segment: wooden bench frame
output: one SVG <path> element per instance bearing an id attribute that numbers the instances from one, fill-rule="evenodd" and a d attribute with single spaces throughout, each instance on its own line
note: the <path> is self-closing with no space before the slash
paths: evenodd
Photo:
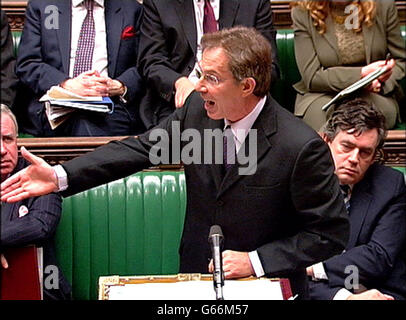
<path id="1" fill-rule="evenodd" d="M 47 138 L 18 138 L 18 147 L 23 146 L 36 155 L 41 157 L 52 165 L 63 162 L 88 152 L 111 141 L 124 139 L 124 136 L 116 136 L 112 137 L 69 137 Z M 383 149 L 378 152 L 376 159 L 379 162 L 389 166 L 400 167 L 406 167 L 406 130 L 389 130 Z M 174 167 L 179 167 L 179 165 L 174 165 Z"/>

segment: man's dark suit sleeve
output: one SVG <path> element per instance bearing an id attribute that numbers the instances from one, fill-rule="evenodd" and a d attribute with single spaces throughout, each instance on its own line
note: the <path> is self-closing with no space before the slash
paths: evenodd
<path id="1" fill-rule="evenodd" d="M 342 288 L 339 287 L 330 287 L 327 281 L 310 281 L 309 286 L 309 292 L 312 300 L 333 300 L 338 291 Z"/>
<path id="2" fill-rule="evenodd" d="M 189 45 L 186 38 L 178 39 L 185 34 L 178 35 L 175 26 L 171 37 L 164 31 L 165 27 L 162 23 L 159 10 L 153 1 L 149 0 L 143 2 L 144 11 L 143 20 L 141 27 L 141 36 L 138 58 L 138 63 L 140 72 L 147 81 L 148 85 L 152 85 L 157 93 L 166 100 L 170 101 L 173 94 L 175 81 L 182 76 L 181 70 L 175 70 L 172 61 L 171 53 L 168 47 L 175 46 L 179 52 L 187 52 Z M 165 14 L 172 14 L 172 11 Z M 173 20 L 176 21 L 176 15 Z M 168 42 L 172 42 L 169 46 Z M 167 5 L 172 7 L 172 4 Z"/>
<path id="3" fill-rule="evenodd" d="M 5 12 L 1 10 L 1 56 L 1 77 L 0 81 L 1 85 L 1 102 L 11 107 L 15 97 L 15 89 L 17 82 L 17 78 L 15 74 L 15 62 L 13 41 Z"/>
<path id="4" fill-rule="evenodd" d="M 131 17 L 128 18 L 135 31 L 135 39 L 133 44 L 130 39 L 121 39 L 119 46 L 119 51 L 116 63 L 121 66 L 119 70 L 116 66 L 115 74 L 110 74 L 109 70 L 109 76 L 122 82 L 127 88 L 127 93 L 125 97 L 129 104 L 134 104 L 138 109 L 138 103 L 136 102 L 142 94 L 144 89 L 143 85 L 143 81 L 139 73 L 137 66 L 137 55 L 139 48 L 140 30 L 143 14 L 143 7 L 136 2 L 130 1 L 123 1 L 121 10 L 127 10 L 127 14 Z M 110 18 L 114 21 L 107 21 L 107 15 L 106 18 L 106 23 L 107 33 L 109 33 L 109 24 L 117 24 L 118 22 L 113 20 L 114 18 Z M 107 46 L 111 45 L 108 40 Z M 109 36 L 107 38 L 109 41 Z"/>
<path id="5" fill-rule="evenodd" d="M 150 157 L 150 149 L 158 142 L 154 141 L 149 141 L 150 132 L 161 130 L 170 137 L 172 134 L 172 121 L 181 121 L 187 112 L 187 108 L 179 108 L 172 115 L 160 123 L 159 125 L 137 137 L 130 137 L 120 141 L 113 141 L 93 151 L 73 159 L 62 164 L 68 176 L 69 189 L 61 193 L 64 197 L 86 190 L 99 185 L 125 177 L 149 167 L 153 164 Z M 164 152 L 170 152 L 169 149 Z"/>
<path id="6" fill-rule="evenodd" d="M 43 35 L 41 29 L 43 28 L 42 24 L 45 23 L 45 14 L 40 6 L 38 1 L 29 1 L 27 6 L 23 32 L 19 49 L 16 73 L 22 82 L 33 90 L 35 94 L 43 94 L 51 87 L 60 83 L 68 77 L 68 75 L 46 62 L 42 54 L 43 50 L 60 50 L 54 46 L 53 49 L 50 46 L 58 44 L 47 43 L 46 39 L 42 39 Z M 52 55 L 48 56 L 51 60 Z"/>
<path id="7" fill-rule="evenodd" d="M 60 194 L 52 193 L 47 195 L 28 199 L 27 203 L 25 204 L 29 211 L 26 215 L 20 218 L 16 218 L 6 223 L 2 220 L 1 231 L 1 247 L 18 247 L 47 240 L 54 235 L 59 222 L 62 208 Z M 19 210 L 19 205 L 15 206 L 16 210 Z"/>
<path id="8" fill-rule="evenodd" d="M 295 167 L 291 177 L 291 186 L 290 191 L 293 204 L 297 213 L 297 220 L 291 221 L 291 228 L 296 231 L 290 236 L 273 241 L 258 248 L 257 250 L 265 272 L 275 275 L 294 270 L 303 269 L 317 261 L 321 261 L 341 252 L 345 248 L 349 234 L 349 224 L 342 196 L 339 190 L 337 178 L 333 171 L 332 160 L 327 146 L 321 139 L 315 138 L 303 146 L 295 162 Z M 295 224 L 299 222 L 299 226 Z"/>
<path id="9" fill-rule="evenodd" d="M 369 284 L 378 283 L 382 282 L 391 272 L 397 258 L 404 248 L 406 236 L 406 216 L 405 212 L 406 208 L 406 189 L 403 176 L 400 173 L 397 180 L 391 180 L 393 185 L 394 195 L 381 214 L 375 226 L 370 226 L 372 232 L 368 242 L 354 247 L 342 254 L 331 258 L 323 262 L 324 267 L 328 277 L 330 286 L 339 286 L 343 287 L 345 279 L 349 276 L 349 273 L 345 273 L 346 267 L 351 265 L 356 266 L 359 270 L 359 282 L 369 288 Z M 381 188 L 386 188 L 383 184 Z"/>

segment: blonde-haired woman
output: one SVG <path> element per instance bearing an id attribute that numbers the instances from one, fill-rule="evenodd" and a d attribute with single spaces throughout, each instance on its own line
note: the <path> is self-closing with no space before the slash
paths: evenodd
<path id="1" fill-rule="evenodd" d="M 357 93 L 357 95 L 371 102 L 382 111 L 386 118 L 386 125 L 388 129 L 393 128 L 399 118 L 399 108 L 398 101 L 403 94 L 398 82 L 405 76 L 406 60 L 405 43 L 401 36 L 397 10 L 394 0 L 374 1 L 364 1 L 333 0 L 329 1 L 292 1 L 292 17 L 295 36 L 295 50 L 296 60 L 302 80 L 294 85 L 297 92 L 295 107 L 295 115 L 302 117 L 304 121 L 316 130 L 320 130 L 333 108 L 326 112 L 321 109 L 333 96 L 343 89 L 382 66 L 386 64 L 389 71 L 376 80 L 368 87 Z M 385 60 L 389 52 L 394 59 Z"/>

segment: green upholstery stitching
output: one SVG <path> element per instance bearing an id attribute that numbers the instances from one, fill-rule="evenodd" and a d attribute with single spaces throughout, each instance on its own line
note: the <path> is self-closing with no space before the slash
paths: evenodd
<path id="1" fill-rule="evenodd" d="M 56 236 L 56 247 L 58 260 L 65 275 L 72 285 L 74 299 L 97 299 L 97 279 L 101 276 L 118 275 L 177 274 L 179 265 L 178 249 L 183 227 L 184 216 L 186 207 L 186 192 L 185 177 L 183 171 L 174 171 L 152 172 L 145 171 L 92 189 L 64 199 L 63 204 L 63 212 Z"/>

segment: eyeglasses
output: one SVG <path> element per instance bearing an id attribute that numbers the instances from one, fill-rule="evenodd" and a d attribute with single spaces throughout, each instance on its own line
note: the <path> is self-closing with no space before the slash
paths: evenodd
<path id="1" fill-rule="evenodd" d="M 216 76 L 212 74 L 203 73 L 199 65 L 197 65 L 196 72 L 197 77 L 200 79 L 204 78 L 204 80 L 208 82 L 210 84 L 214 86 L 218 85 L 220 83 L 220 79 Z"/>

